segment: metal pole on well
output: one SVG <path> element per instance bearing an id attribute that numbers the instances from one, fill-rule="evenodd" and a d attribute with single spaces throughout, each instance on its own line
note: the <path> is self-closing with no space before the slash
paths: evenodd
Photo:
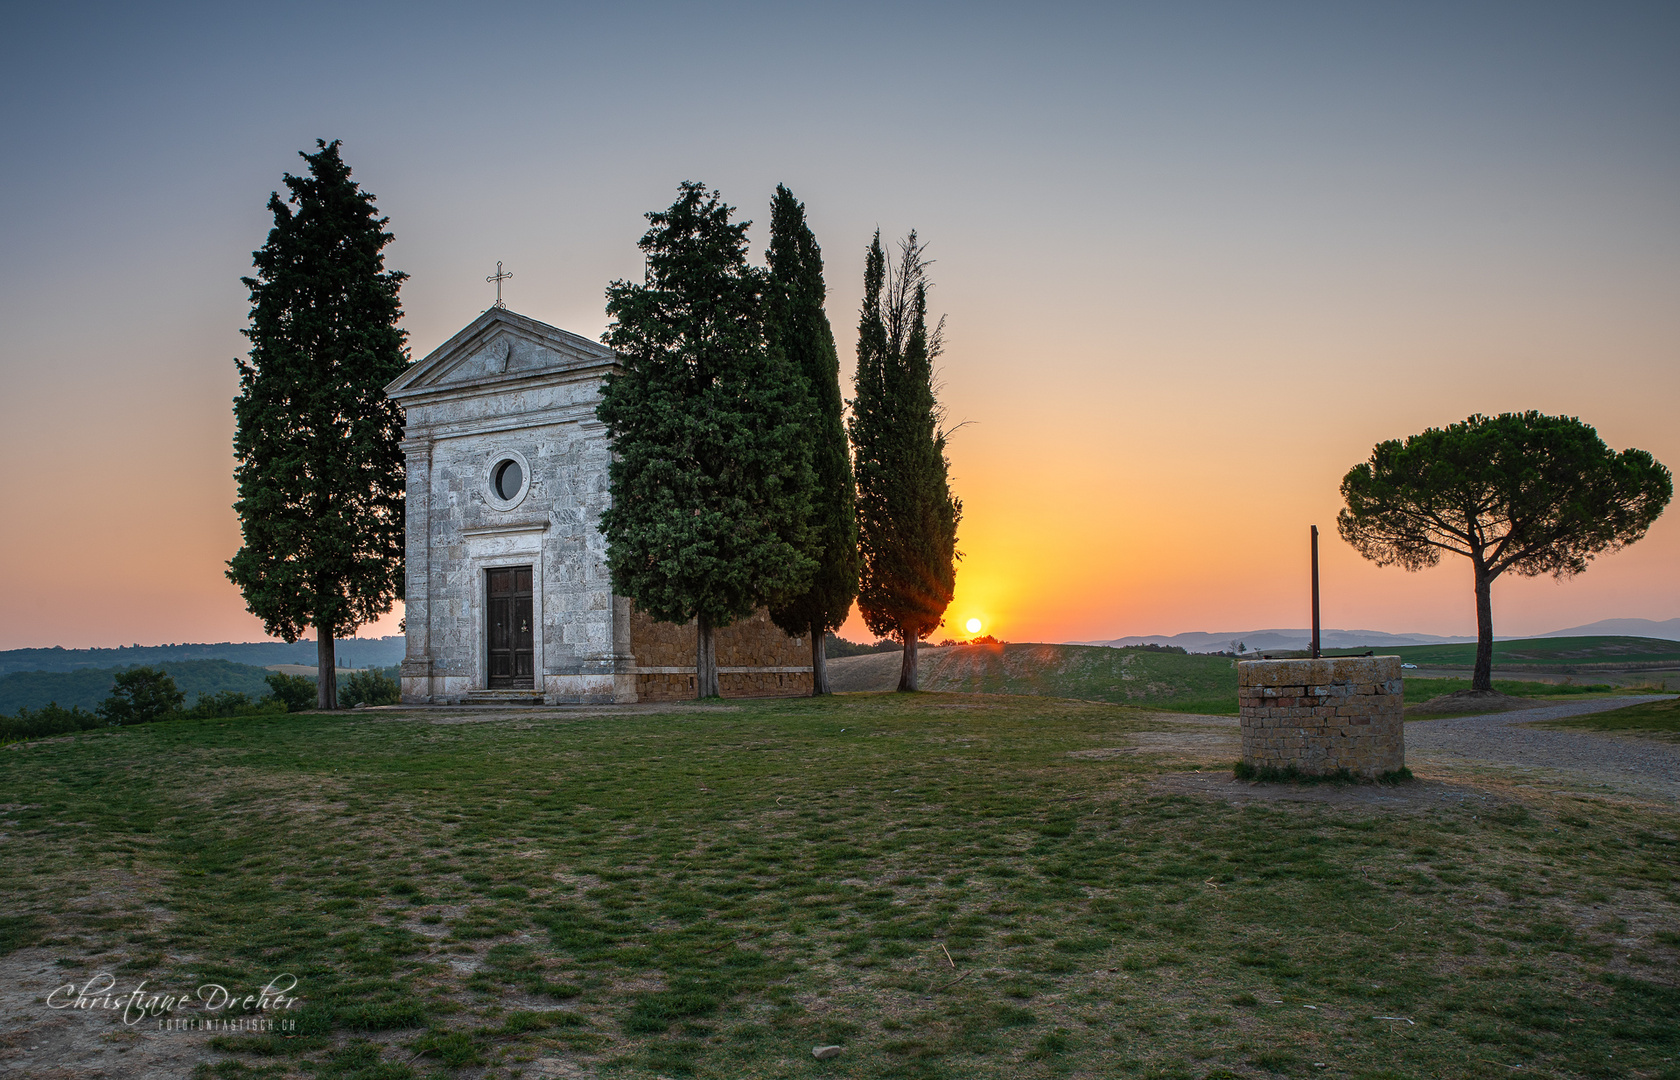
<path id="1" fill-rule="evenodd" d="M 1318 528 L 1314 524 L 1311 528 L 1311 586 L 1312 620 L 1311 655 L 1314 660 L 1320 658 L 1321 650 Z"/>

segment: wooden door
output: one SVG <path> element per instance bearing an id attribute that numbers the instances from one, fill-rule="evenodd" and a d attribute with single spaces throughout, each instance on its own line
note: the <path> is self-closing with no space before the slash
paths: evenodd
<path id="1" fill-rule="evenodd" d="M 487 620 L 486 620 L 489 689 L 521 689 L 534 687 L 532 567 L 491 568 L 487 573 Z"/>

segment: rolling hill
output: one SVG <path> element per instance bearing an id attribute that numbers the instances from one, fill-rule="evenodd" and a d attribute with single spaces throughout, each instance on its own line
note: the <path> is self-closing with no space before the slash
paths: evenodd
<path id="1" fill-rule="evenodd" d="M 159 663 L 202 660 L 222 660 L 262 667 L 280 664 L 306 665 L 313 669 L 316 663 L 316 641 L 302 640 L 292 643 L 277 641 L 234 643 L 190 643 L 93 649 L 33 648 L 0 651 L 0 675 L 12 672 L 65 672 L 83 669 L 112 669 Z M 405 638 L 399 634 L 378 638 L 353 638 L 336 642 L 339 667 L 385 667 L 400 663 L 405 650 Z"/>
<path id="2" fill-rule="evenodd" d="M 1174 711 L 1232 714 L 1236 713 L 1236 661 L 1225 657 L 1094 646 L 1051 644 L 959 645 L 919 650 L 919 680 L 923 690 L 1064 697 L 1148 706 Z M 902 654 L 893 652 L 830 660 L 831 683 L 836 691 L 891 691 L 897 684 Z"/>
<path id="3" fill-rule="evenodd" d="M 1622 619 L 1608 619 L 1581 626 L 1564 629 L 1534 636 L 1541 637 L 1629 636 L 1680 641 L 1680 618 L 1659 621 L 1635 618 Z"/>
<path id="4" fill-rule="evenodd" d="M 93 709 L 110 694 L 115 674 L 124 668 L 110 667 L 59 672 L 27 671 L 0 675 L 0 716 L 15 715 L 19 708 L 37 709 L 53 701 L 65 708 Z M 237 690 L 258 701 L 269 694 L 264 668 L 213 659 L 169 662 L 153 665 L 167 672 L 186 696 L 186 704 L 190 707 L 200 695 Z"/>

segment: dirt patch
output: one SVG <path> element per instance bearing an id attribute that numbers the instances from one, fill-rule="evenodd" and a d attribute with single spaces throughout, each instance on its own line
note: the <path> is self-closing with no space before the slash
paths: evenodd
<path id="1" fill-rule="evenodd" d="M 1469 713 L 1482 714 L 1522 710 L 1540 707 L 1543 703 L 1494 691 L 1465 690 L 1438 696 L 1408 709 L 1407 714 L 1448 714 L 1461 715 Z"/>
<path id="2" fill-rule="evenodd" d="M 1230 772 L 1222 770 L 1165 774 L 1152 779 L 1148 785 L 1158 793 L 1210 796 L 1235 804 L 1282 801 L 1318 803 L 1342 807 L 1364 807 L 1388 809 L 1425 809 L 1474 803 L 1493 803 L 1503 801 L 1486 791 L 1465 785 L 1429 779 L 1421 779 L 1394 785 L 1378 784 L 1294 784 L 1249 782 L 1236 779 Z"/>
<path id="3" fill-rule="evenodd" d="M 73 985 L 80 990 L 107 968 L 62 967 L 53 949 L 27 948 L 0 958 L 0 1026 L 7 1034 L 0 1042 L 0 1076 L 28 1077 L 34 1080 L 177 1080 L 190 1074 L 197 1063 L 222 1058 L 204 1045 L 212 1031 L 160 1031 L 154 1019 L 125 1026 L 120 1010 L 55 1008 L 50 1005 L 75 998 L 55 991 Z M 125 993 L 134 989 L 141 977 L 117 975 L 117 988 Z M 200 1009 L 179 1010 L 175 1015 L 198 1017 Z"/>
<path id="4" fill-rule="evenodd" d="M 1234 761 L 1241 753 L 1241 739 L 1234 727 L 1231 731 L 1163 731 L 1135 733 L 1129 736 L 1131 745 L 1120 747 L 1094 748 L 1067 752 L 1068 757 L 1081 760 L 1110 760 L 1122 757 L 1150 753 L 1166 754 L 1196 760 Z"/>

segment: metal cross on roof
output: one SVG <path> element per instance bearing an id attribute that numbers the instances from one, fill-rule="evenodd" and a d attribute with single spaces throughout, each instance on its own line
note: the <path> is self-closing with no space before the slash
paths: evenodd
<path id="1" fill-rule="evenodd" d="M 496 274 L 487 276 L 486 281 L 496 283 L 496 295 L 495 308 L 507 308 L 502 298 L 502 281 L 513 278 L 512 272 L 503 272 L 502 261 L 498 260 Z"/>

